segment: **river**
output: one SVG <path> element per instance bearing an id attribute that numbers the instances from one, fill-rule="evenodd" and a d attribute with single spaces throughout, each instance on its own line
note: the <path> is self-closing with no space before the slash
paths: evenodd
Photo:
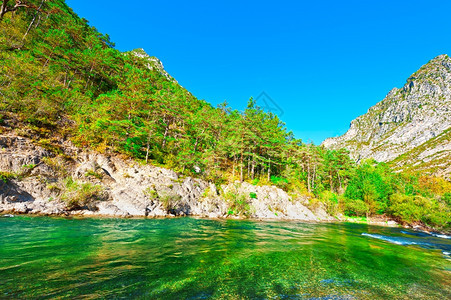
<path id="1" fill-rule="evenodd" d="M 449 236 L 435 236 L 401 228 L 378 227 L 360 224 L 335 223 L 265 222 L 241 220 L 209 220 L 189 218 L 163 219 L 74 219 L 24 216 L 0 217 L 0 298 L 58 298 L 62 299 L 89 298 L 214 299 L 449 299 L 451 292 L 451 240 Z"/>

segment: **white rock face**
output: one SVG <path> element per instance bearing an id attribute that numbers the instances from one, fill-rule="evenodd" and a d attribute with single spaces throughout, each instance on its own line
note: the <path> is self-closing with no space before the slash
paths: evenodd
<path id="1" fill-rule="evenodd" d="M 321 220 L 333 220 L 321 208 L 313 212 L 303 205 L 307 199 L 291 199 L 285 191 L 272 186 L 256 186 L 246 183 L 236 183 L 224 185 L 219 189 L 213 184 L 192 177 L 180 178 L 174 171 L 149 165 L 141 165 L 135 162 L 101 154 L 84 152 L 67 143 L 63 148 L 74 159 L 65 161 L 57 157 L 51 157 L 50 153 L 42 148 L 34 145 L 30 140 L 12 135 L 0 136 L 0 171 L 17 174 L 23 174 L 22 178 L 9 179 L 5 182 L 0 179 L 0 213 L 33 213 L 50 215 L 73 214 L 91 216 L 95 215 L 117 217 L 160 217 L 188 215 L 215 218 L 229 217 L 230 208 L 233 204 L 226 196 L 231 193 L 244 199 L 249 211 L 239 213 L 253 218 L 266 219 L 286 219 L 316 221 Z M 87 204 L 83 204 L 75 210 L 68 210 L 65 200 L 68 192 L 67 177 L 80 184 L 87 183 L 100 188 L 98 196 Z M 255 192 L 255 197 L 250 195 Z"/>
<path id="2" fill-rule="evenodd" d="M 421 146 L 439 136 L 447 133 L 451 126 L 451 59 L 446 55 L 440 55 L 422 67 L 409 78 L 402 89 L 394 88 L 388 94 L 385 99 L 369 109 L 367 113 L 352 121 L 350 128 L 343 136 L 328 139 L 323 142 L 324 147 L 335 149 L 344 147 L 350 151 L 352 157 L 358 161 L 368 158 L 372 158 L 384 162 L 392 161 L 400 156 Z M 417 158 L 422 159 L 427 156 L 432 160 L 434 155 L 444 150 L 449 152 L 449 144 L 443 143 L 428 148 L 426 153 Z"/>
<path id="3" fill-rule="evenodd" d="M 129 52 L 138 57 L 146 59 L 148 62 L 147 67 L 150 69 L 158 71 L 159 73 L 165 77 L 170 81 L 177 82 L 164 68 L 163 63 L 156 57 L 151 56 L 146 53 L 144 49 L 140 48 Z"/>

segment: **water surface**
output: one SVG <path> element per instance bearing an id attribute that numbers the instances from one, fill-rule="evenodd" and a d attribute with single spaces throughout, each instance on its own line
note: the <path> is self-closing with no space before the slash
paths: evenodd
<path id="1" fill-rule="evenodd" d="M 294 222 L 265 222 L 228 220 L 218 221 L 187 218 L 151 220 L 140 219 L 72 219 L 22 216 L 11 218 L 0 218 L 0 298 L 129 298 L 174 299 L 346 299 L 449 299 L 451 294 L 451 239 L 398 228 L 388 228 L 355 224 L 314 224 Z"/>

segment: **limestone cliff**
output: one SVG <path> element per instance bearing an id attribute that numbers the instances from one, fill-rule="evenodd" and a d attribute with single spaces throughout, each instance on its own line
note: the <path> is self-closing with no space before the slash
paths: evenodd
<path id="1" fill-rule="evenodd" d="M 60 141 L 60 149 L 63 153 L 56 155 L 30 139 L 11 134 L 0 135 L 0 213 L 29 213 L 51 215 L 91 215 L 121 217 L 159 217 L 188 215 L 213 218 L 234 217 L 246 217 L 262 219 L 286 219 L 315 221 L 332 219 L 321 207 L 311 210 L 305 206 L 309 201 L 305 198 L 292 198 L 285 191 L 273 186 L 258 186 L 238 182 L 220 186 L 190 177 L 182 177 L 170 170 L 149 165 L 143 165 L 129 159 L 82 150 L 63 140 Z"/>
<path id="2" fill-rule="evenodd" d="M 350 128 L 343 136 L 328 139 L 323 142 L 324 147 L 335 149 L 344 147 L 350 151 L 352 157 L 358 161 L 368 158 L 372 158 L 382 162 L 394 161 L 397 168 L 410 168 L 429 171 L 443 175 L 450 174 L 450 158 L 451 148 L 450 137 L 451 117 L 451 58 L 446 55 L 440 55 L 423 66 L 409 78 L 402 89 L 393 88 L 384 99 L 369 109 L 367 113 L 352 121 Z"/>

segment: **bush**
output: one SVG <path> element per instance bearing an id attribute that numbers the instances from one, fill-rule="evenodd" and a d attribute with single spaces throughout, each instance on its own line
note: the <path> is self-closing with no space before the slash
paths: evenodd
<path id="1" fill-rule="evenodd" d="M 239 195 L 230 192 L 225 195 L 225 199 L 228 203 L 229 205 L 228 214 L 231 215 L 240 215 L 249 216 L 251 213 L 251 207 L 247 200 L 246 196 L 241 194 Z"/>
<path id="2" fill-rule="evenodd" d="M 250 198 L 253 199 L 257 199 L 257 194 L 253 192 L 252 191 L 249 195 Z"/>
<path id="3" fill-rule="evenodd" d="M 271 176 L 271 183 L 272 183 L 278 187 L 284 190 L 287 190 L 289 183 L 289 182 L 286 178 L 282 177 L 275 176 Z"/>
<path id="4" fill-rule="evenodd" d="M 428 207 L 427 199 L 421 196 L 412 196 L 395 193 L 391 198 L 390 213 L 394 216 L 405 222 L 411 223 L 420 220 L 426 213 Z"/>
<path id="5" fill-rule="evenodd" d="M 329 191 L 324 191 L 320 194 L 319 199 L 325 206 L 326 212 L 332 216 L 337 215 L 340 211 L 338 203 L 338 198 L 337 194 L 334 193 Z"/>
<path id="6" fill-rule="evenodd" d="M 343 204 L 342 202 L 343 211 L 346 216 L 364 216 L 369 212 L 369 208 L 367 204 L 363 201 L 361 200 L 356 200 L 345 198 L 343 198 Z"/>
<path id="7" fill-rule="evenodd" d="M 66 202 L 66 207 L 70 210 L 75 209 L 86 208 L 92 210 L 96 209 L 95 203 L 93 202 L 103 200 L 103 188 L 97 185 L 93 185 L 90 183 L 80 183 L 75 181 L 70 177 L 65 180 L 65 191 L 62 196 L 62 200 Z"/>
<path id="8" fill-rule="evenodd" d="M 0 171 L 0 180 L 4 181 L 5 183 L 10 179 L 16 178 L 17 175 L 15 173 L 4 171 Z"/>
<path id="9" fill-rule="evenodd" d="M 158 198 L 159 196 L 157 191 L 152 187 L 149 187 L 144 190 L 144 194 L 148 196 L 150 200 L 153 200 Z"/>
<path id="10" fill-rule="evenodd" d="M 159 200 L 162 204 L 164 208 L 167 212 L 173 212 L 175 209 L 177 205 L 178 201 L 180 201 L 182 197 L 180 195 L 172 193 L 168 193 L 170 194 L 164 194 L 159 197 Z"/>
<path id="11" fill-rule="evenodd" d="M 450 206 L 445 203 L 440 203 L 433 198 L 428 198 L 420 196 L 410 196 L 397 193 L 391 197 L 391 202 L 390 211 L 392 215 L 398 218 L 402 221 L 410 223 L 415 222 L 422 222 L 428 225 L 442 228 L 450 226 L 451 218 L 451 211 Z"/>
<path id="12" fill-rule="evenodd" d="M 441 198 L 441 199 L 447 206 L 451 206 L 451 193 L 445 193 Z"/>
<path id="13" fill-rule="evenodd" d="M 389 198 L 393 193 L 396 181 L 396 174 L 386 165 L 382 163 L 378 164 L 372 161 L 366 161 L 357 169 L 356 174 L 350 181 L 345 192 L 345 197 L 350 199 L 359 200 L 363 200 L 368 205 L 369 213 L 374 213 L 381 214 L 385 213 L 388 207 Z"/>

